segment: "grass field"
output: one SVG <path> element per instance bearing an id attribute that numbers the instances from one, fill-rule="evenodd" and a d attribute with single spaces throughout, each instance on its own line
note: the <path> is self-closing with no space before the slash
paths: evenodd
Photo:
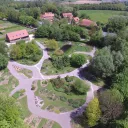
<path id="1" fill-rule="evenodd" d="M 103 23 L 106 23 L 110 17 L 113 17 L 111 16 L 121 14 L 122 11 L 118 11 L 104 10 L 81 10 L 77 13 L 79 13 L 79 15 L 84 13 L 88 15 L 91 19 L 91 20 L 95 21 L 99 21 Z"/>

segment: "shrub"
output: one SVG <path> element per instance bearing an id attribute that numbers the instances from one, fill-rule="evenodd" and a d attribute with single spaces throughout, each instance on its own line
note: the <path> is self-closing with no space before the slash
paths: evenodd
<path id="1" fill-rule="evenodd" d="M 1 70 L 7 67 L 8 62 L 8 58 L 3 55 L 0 53 L 0 70 Z"/>
<path id="2" fill-rule="evenodd" d="M 82 66 L 85 62 L 86 59 L 84 55 L 80 54 L 73 54 L 71 57 L 71 65 L 75 67 L 77 67 Z"/>
<path id="3" fill-rule="evenodd" d="M 64 52 L 63 51 L 59 49 L 60 50 L 56 50 L 54 53 L 54 55 L 60 56 L 64 54 Z"/>
<path id="4" fill-rule="evenodd" d="M 74 93 L 80 95 L 85 95 L 89 89 L 90 88 L 86 85 L 85 84 L 84 82 L 79 79 L 78 79 L 73 83 L 72 88 Z"/>
<path id="5" fill-rule="evenodd" d="M 62 69 L 62 68 L 70 66 L 70 58 L 68 56 L 64 56 L 60 57 L 61 56 L 57 57 L 53 57 L 52 59 L 52 63 L 54 67 L 58 69 Z"/>
<path id="6" fill-rule="evenodd" d="M 70 82 L 73 81 L 73 77 L 66 76 L 65 78 L 66 82 Z"/>
<path id="7" fill-rule="evenodd" d="M 36 88 L 33 84 L 31 90 L 35 90 L 35 88 Z"/>

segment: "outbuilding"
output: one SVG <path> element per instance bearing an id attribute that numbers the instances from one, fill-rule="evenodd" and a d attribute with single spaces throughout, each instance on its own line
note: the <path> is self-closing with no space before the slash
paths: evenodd
<path id="1" fill-rule="evenodd" d="M 20 31 L 11 32 L 6 34 L 6 40 L 11 43 L 12 42 L 22 39 L 25 40 L 29 39 L 29 35 L 27 31 L 28 30 L 18 30 Z"/>

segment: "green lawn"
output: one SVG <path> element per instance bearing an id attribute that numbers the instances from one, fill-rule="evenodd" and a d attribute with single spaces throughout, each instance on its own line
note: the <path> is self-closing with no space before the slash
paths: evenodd
<path id="1" fill-rule="evenodd" d="M 113 15 L 117 15 L 121 13 L 123 11 L 119 11 L 105 10 L 81 10 L 77 13 L 79 13 L 79 15 L 85 13 L 89 16 L 90 16 L 91 20 L 95 21 L 99 21 L 103 23 L 107 23 L 108 19 L 109 18 L 113 16 Z"/>
<path id="2" fill-rule="evenodd" d="M 32 113 L 28 110 L 27 101 L 27 97 L 25 97 L 17 101 L 20 103 L 22 110 L 22 116 L 24 120 L 25 118 L 30 116 L 31 114 Z"/>

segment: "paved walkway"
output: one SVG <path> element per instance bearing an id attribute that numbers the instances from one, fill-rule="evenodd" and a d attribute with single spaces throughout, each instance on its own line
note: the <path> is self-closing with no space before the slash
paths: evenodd
<path id="1" fill-rule="evenodd" d="M 54 75 L 46 76 L 40 73 L 41 68 L 44 61 L 44 60 L 49 58 L 50 57 L 45 49 L 45 47 L 41 44 L 38 42 L 36 42 L 42 50 L 43 52 L 43 57 L 41 59 L 36 65 L 30 66 L 25 65 L 17 63 L 18 62 L 9 62 L 8 67 L 8 68 L 13 76 L 19 80 L 19 86 L 18 86 L 10 93 L 10 97 L 11 96 L 16 92 L 22 89 L 25 89 L 26 91 L 28 107 L 31 112 L 32 113 L 40 117 L 48 119 L 55 121 L 60 124 L 62 128 L 71 128 L 70 121 L 71 121 L 71 117 L 70 117 L 72 112 L 77 111 L 75 110 L 70 112 L 60 113 L 62 114 L 57 114 L 53 112 L 50 112 L 46 110 L 42 110 L 42 109 L 36 106 L 35 101 L 35 97 L 34 93 L 31 89 L 32 83 L 34 80 L 44 80 L 56 78 L 59 76 L 62 78 L 66 77 L 67 75 L 69 76 L 73 76 L 77 77 L 81 79 L 79 75 L 79 70 L 82 68 L 86 67 L 89 63 L 89 61 L 85 64 L 79 68 L 74 70 L 74 71 L 67 73 L 58 75 Z M 87 94 L 86 103 L 83 105 L 86 106 L 94 97 L 94 91 L 98 90 L 99 88 L 99 87 L 86 80 L 85 81 L 90 85 L 90 89 Z M 14 69 L 13 65 L 18 66 L 22 68 L 25 68 L 31 70 L 33 73 L 33 77 L 30 79 L 29 79 L 25 76 L 21 74 L 20 74 Z M 91 55 L 93 57 L 95 52 L 95 48 L 89 53 L 84 53 Z"/>

